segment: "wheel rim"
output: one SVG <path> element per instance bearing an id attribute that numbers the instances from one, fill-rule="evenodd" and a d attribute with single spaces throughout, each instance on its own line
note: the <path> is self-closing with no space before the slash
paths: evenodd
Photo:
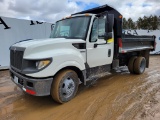
<path id="1" fill-rule="evenodd" d="M 140 66 L 140 71 L 143 72 L 145 68 L 145 60 L 142 60 Z"/>
<path id="2" fill-rule="evenodd" d="M 61 92 L 64 97 L 67 98 L 71 97 L 75 90 L 75 84 L 73 80 L 74 79 L 68 78 L 66 79 L 65 79 L 62 85 L 62 87 Z"/>

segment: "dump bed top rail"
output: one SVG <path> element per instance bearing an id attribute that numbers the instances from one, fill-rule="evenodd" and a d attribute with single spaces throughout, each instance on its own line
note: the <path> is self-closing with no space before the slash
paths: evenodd
<path id="1" fill-rule="evenodd" d="M 90 13 L 95 14 L 99 14 L 103 13 L 107 11 L 112 11 L 113 10 L 118 13 L 120 14 L 118 11 L 110 6 L 108 6 L 107 4 L 105 5 L 98 7 L 87 10 L 80 12 L 72 14 L 72 15 L 81 14 Z"/>
<path id="2" fill-rule="evenodd" d="M 123 34 L 122 39 L 123 37 L 123 42 L 134 41 L 155 41 L 155 36 L 139 35 L 127 35 Z"/>

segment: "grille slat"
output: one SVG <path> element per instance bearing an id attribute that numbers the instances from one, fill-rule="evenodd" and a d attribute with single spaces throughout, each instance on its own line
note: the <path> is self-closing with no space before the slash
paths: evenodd
<path id="1" fill-rule="evenodd" d="M 12 66 L 20 70 L 22 69 L 22 65 L 23 55 L 24 51 L 12 50 L 11 48 L 10 53 L 10 62 L 11 66 Z"/>

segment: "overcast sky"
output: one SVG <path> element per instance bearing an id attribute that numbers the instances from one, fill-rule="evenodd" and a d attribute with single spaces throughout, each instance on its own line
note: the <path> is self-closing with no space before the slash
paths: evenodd
<path id="1" fill-rule="evenodd" d="M 0 0 L 0 16 L 3 16 L 16 18 L 29 19 L 54 23 L 55 21 L 74 13 L 91 8 L 107 4 L 117 9 L 123 16 L 127 18 L 131 17 L 133 20 L 137 20 L 138 17 L 143 17 L 144 15 L 148 16 L 152 14 L 152 15 L 156 15 L 160 16 L 160 0 Z"/>

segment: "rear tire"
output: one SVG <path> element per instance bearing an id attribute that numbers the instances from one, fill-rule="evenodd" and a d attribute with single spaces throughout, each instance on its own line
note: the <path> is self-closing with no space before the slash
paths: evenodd
<path id="1" fill-rule="evenodd" d="M 64 70 L 60 72 L 55 76 L 55 78 L 53 80 L 51 90 L 51 95 L 54 100 L 60 103 L 64 103 L 69 101 L 73 98 L 74 98 L 77 92 L 79 83 L 79 80 L 77 75 L 74 71 L 70 70 Z"/>
<path id="2" fill-rule="evenodd" d="M 143 57 L 140 57 L 136 58 L 136 59 L 134 63 L 134 72 L 137 74 L 141 74 L 145 71 L 146 65 L 146 59 Z"/>
<path id="3" fill-rule="evenodd" d="M 136 73 L 134 71 L 134 63 L 137 58 L 138 57 L 134 56 L 130 58 L 129 61 L 128 65 L 128 69 L 131 74 L 132 74 Z"/>

